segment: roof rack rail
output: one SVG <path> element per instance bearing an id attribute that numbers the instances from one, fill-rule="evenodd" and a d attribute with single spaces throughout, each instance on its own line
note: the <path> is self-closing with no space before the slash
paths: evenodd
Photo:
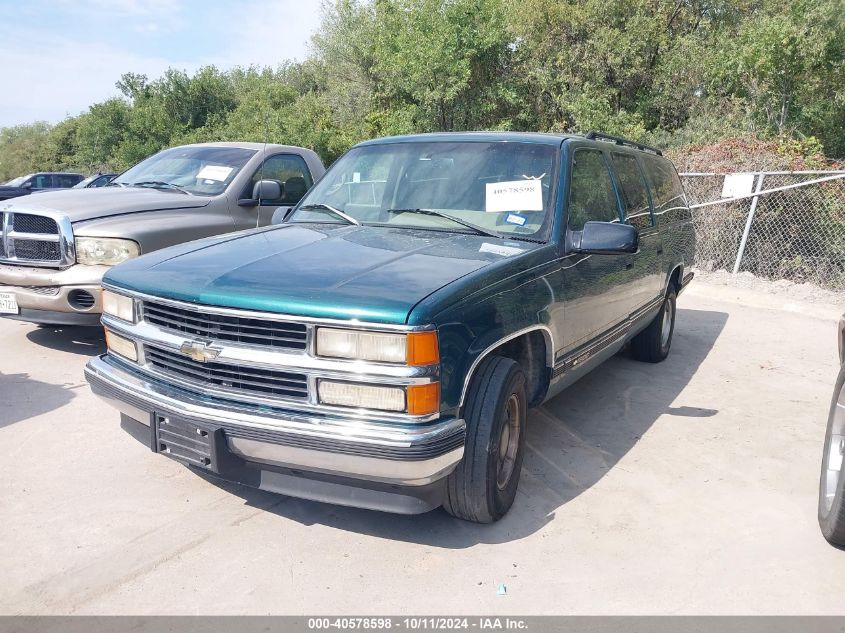
<path id="1" fill-rule="evenodd" d="M 662 157 L 662 153 L 659 149 L 620 137 L 611 135 L 597 131 L 589 131 L 585 136 L 586 139 L 591 140 L 603 140 L 613 142 L 618 145 L 630 146 L 645 151 L 650 151 Z"/>

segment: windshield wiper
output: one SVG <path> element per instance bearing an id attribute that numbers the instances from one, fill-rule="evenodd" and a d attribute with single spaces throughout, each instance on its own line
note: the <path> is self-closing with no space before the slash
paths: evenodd
<path id="1" fill-rule="evenodd" d="M 350 224 L 357 225 L 361 224 L 357 219 L 330 205 L 323 203 L 315 203 L 301 206 L 296 210 L 321 210 L 329 212 L 345 220 Z"/>
<path id="2" fill-rule="evenodd" d="M 419 208 L 408 208 L 406 209 L 388 209 L 386 212 L 390 214 L 413 213 L 445 218 L 474 231 L 479 234 L 500 239 L 505 239 L 501 234 L 486 229 L 471 223 L 464 220 L 442 212 L 429 209 Z"/>
<path id="3" fill-rule="evenodd" d="M 160 188 L 162 187 L 171 188 L 180 192 L 187 195 L 194 195 L 194 194 L 177 185 L 163 181 L 143 181 L 139 182 L 131 183 L 130 186 L 141 187 L 145 187 Z"/>

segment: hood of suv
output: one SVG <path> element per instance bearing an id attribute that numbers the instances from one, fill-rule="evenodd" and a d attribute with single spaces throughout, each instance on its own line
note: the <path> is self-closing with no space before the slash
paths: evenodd
<path id="1" fill-rule="evenodd" d="M 13 199 L 6 203 L 0 203 L 0 211 L 25 212 L 36 213 L 46 211 L 53 211 L 66 216 L 73 222 L 139 212 L 174 209 L 204 207 L 213 199 L 203 196 L 191 196 L 175 191 L 167 191 L 138 187 L 104 187 L 91 189 L 71 189 L 47 192 Z"/>
<path id="2" fill-rule="evenodd" d="M 120 265 L 108 272 L 104 280 L 108 284 L 151 295 L 194 303 L 323 318 L 352 319 L 388 323 L 405 323 L 413 307 L 421 300 L 442 287 L 483 267 L 537 248 L 536 244 L 506 241 L 480 236 L 424 230 L 321 224 L 290 224 L 259 231 L 164 249 Z"/>

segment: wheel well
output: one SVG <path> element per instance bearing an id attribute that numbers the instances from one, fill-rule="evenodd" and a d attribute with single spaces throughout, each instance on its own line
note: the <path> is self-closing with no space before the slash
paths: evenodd
<path id="1" fill-rule="evenodd" d="M 490 351 L 488 355 L 495 355 L 507 357 L 519 363 L 523 370 L 527 383 L 526 388 L 529 398 L 528 406 L 535 406 L 540 404 L 546 395 L 550 378 L 550 369 L 547 364 L 548 351 L 546 338 L 540 330 L 533 330 L 504 343 L 498 347 Z"/>
<path id="2" fill-rule="evenodd" d="M 682 281 L 681 277 L 682 273 L 682 266 L 677 266 L 672 272 L 670 276 L 669 283 L 675 286 L 676 293 L 680 291 Z"/>

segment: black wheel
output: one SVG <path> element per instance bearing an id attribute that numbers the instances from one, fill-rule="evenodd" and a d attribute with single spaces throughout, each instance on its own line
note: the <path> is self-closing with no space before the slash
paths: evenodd
<path id="1" fill-rule="evenodd" d="M 842 476 L 843 456 L 845 452 L 845 366 L 840 371 L 834 391 L 829 414 L 822 459 L 819 489 L 818 518 L 822 534 L 832 544 L 845 547 L 845 504 L 843 504 L 843 488 L 845 480 Z"/>
<path id="2" fill-rule="evenodd" d="M 470 387 L 465 407 L 467 435 L 464 457 L 447 480 L 447 490 L 443 506 L 452 516 L 479 523 L 491 523 L 505 515 L 515 500 L 523 459 L 527 413 L 526 380 L 521 367 L 514 361 L 504 357 L 494 356 L 484 360 L 478 367 Z"/>
<path id="3" fill-rule="evenodd" d="M 671 284 L 667 291 L 660 311 L 646 328 L 632 339 L 631 347 L 634 358 L 639 361 L 655 363 L 663 361 L 668 355 L 670 350 L 674 328 L 676 312 L 676 290 Z"/>

